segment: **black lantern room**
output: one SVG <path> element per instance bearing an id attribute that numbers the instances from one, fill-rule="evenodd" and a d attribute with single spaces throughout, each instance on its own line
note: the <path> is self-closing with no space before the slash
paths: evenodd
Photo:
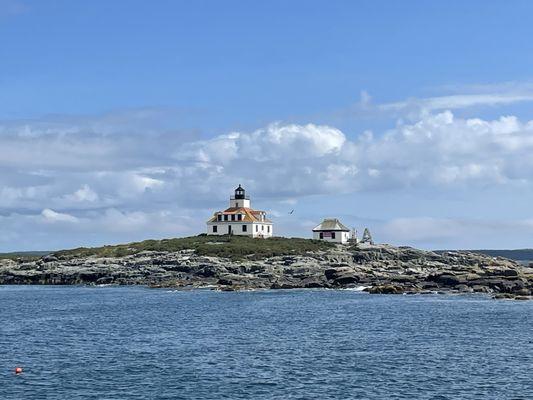
<path id="1" fill-rule="evenodd" d="M 235 189 L 235 199 L 245 199 L 245 192 L 244 187 L 243 189 L 239 183 L 239 185 L 237 189 Z"/>

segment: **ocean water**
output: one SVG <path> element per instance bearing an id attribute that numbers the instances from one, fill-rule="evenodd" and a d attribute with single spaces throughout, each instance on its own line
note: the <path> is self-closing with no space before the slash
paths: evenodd
<path id="1" fill-rule="evenodd" d="M 0 399 L 373 399 L 533 399 L 533 302 L 494 301 L 481 296 L 379 296 L 350 291 L 305 290 L 297 291 L 222 292 L 202 291 L 181 292 L 132 287 L 62 287 L 0 286 Z M 14 375 L 13 368 L 20 365 L 25 369 L 22 375 Z"/>

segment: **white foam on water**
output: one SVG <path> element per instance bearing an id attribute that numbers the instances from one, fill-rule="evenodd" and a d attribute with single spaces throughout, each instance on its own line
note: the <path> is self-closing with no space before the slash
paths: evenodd
<path id="1" fill-rule="evenodd" d="M 370 286 L 358 286 L 351 288 L 347 288 L 341 290 L 354 291 L 361 292 L 368 288 L 372 287 Z"/>

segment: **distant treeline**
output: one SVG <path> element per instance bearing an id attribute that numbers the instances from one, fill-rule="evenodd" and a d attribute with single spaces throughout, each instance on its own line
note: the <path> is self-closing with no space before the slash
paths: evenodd
<path id="1" fill-rule="evenodd" d="M 533 249 L 528 249 L 506 250 L 497 250 L 482 249 L 478 250 L 464 250 L 467 251 L 487 255 L 495 257 L 502 257 L 518 261 L 533 261 Z M 438 250 L 437 254 L 448 250 Z"/>

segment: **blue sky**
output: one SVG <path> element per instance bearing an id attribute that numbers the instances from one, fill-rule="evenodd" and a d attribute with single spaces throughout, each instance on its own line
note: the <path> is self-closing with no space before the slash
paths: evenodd
<path id="1" fill-rule="evenodd" d="M 281 1 L 259 2 L 231 1 L 56 1 L 0 0 L 0 251 L 50 249 L 194 234 L 204 230 L 204 222 L 214 210 L 224 207 L 231 190 L 241 182 L 253 197 L 254 205 L 271 212 L 277 234 L 310 237 L 310 228 L 324 217 L 336 216 L 360 230 L 367 225 L 379 241 L 429 248 L 515 248 L 532 246 L 533 144 L 533 76 L 533 28 L 528 19 L 533 7 L 529 1 L 408 1 Z"/>

